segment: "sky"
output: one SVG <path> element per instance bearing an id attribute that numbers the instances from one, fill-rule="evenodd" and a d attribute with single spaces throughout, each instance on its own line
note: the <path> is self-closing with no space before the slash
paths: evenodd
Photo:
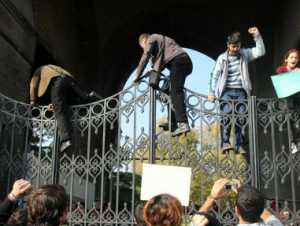
<path id="1" fill-rule="evenodd" d="M 185 83 L 185 87 L 191 90 L 201 94 L 207 95 L 209 88 L 208 86 L 209 82 L 210 74 L 215 64 L 215 61 L 207 56 L 197 51 L 190 49 L 185 48 L 186 52 L 190 57 L 193 63 L 193 71 L 187 78 Z M 139 111 L 142 109 L 137 110 L 136 117 L 137 126 L 136 130 L 137 136 L 141 133 L 143 127 L 144 131 L 145 129 L 145 133 L 148 133 L 149 125 L 149 108 L 147 104 L 143 111 Z M 121 128 L 123 132 L 123 136 L 133 137 L 134 132 L 133 123 L 133 113 L 127 122 L 125 117 L 123 115 L 121 122 Z M 161 106 L 157 106 L 157 112 L 156 117 L 158 121 L 161 118 L 166 117 L 167 113 L 167 110 L 162 111 Z M 135 70 L 134 70 L 125 84 L 124 89 L 132 85 L 133 81 L 135 77 Z M 148 64 L 146 68 L 144 73 L 152 67 Z M 163 73 L 168 74 L 168 70 L 164 70 Z"/>

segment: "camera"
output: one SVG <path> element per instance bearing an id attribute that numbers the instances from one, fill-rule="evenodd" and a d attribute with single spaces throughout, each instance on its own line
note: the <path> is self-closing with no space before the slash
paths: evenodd
<path id="1" fill-rule="evenodd" d="M 224 189 L 227 191 L 235 189 L 237 186 L 237 184 L 233 182 L 228 182 L 230 183 L 225 184 Z"/>

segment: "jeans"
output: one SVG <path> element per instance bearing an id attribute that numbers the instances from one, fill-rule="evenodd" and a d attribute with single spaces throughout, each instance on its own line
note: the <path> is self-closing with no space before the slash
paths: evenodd
<path id="1" fill-rule="evenodd" d="M 221 121 L 221 148 L 226 144 L 230 144 L 230 135 L 232 122 L 230 121 L 234 118 L 230 114 L 234 114 L 236 118 L 235 128 L 236 144 L 236 149 L 239 149 L 243 143 L 242 127 L 246 124 L 246 119 L 237 115 L 245 114 L 247 110 L 244 102 L 247 98 L 247 94 L 243 89 L 231 88 L 226 88 L 222 94 L 220 102 L 220 110 L 223 115 Z"/>
<path id="2" fill-rule="evenodd" d="M 182 54 L 177 56 L 165 66 L 170 70 L 170 86 L 171 84 L 170 91 L 172 104 L 173 104 L 176 121 L 177 122 L 188 122 L 186 112 L 185 100 L 184 87 L 185 80 L 188 75 L 192 72 L 193 66 L 191 61 L 188 55 L 186 54 Z"/>

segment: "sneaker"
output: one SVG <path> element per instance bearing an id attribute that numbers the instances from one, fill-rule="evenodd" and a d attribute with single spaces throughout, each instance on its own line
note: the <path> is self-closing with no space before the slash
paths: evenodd
<path id="1" fill-rule="evenodd" d="M 224 143 L 223 147 L 221 148 L 222 154 L 226 154 L 227 153 L 231 150 L 234 150 L 233 146 L 229 143 Z"/>
<path id="2" fill-rule="evenodd" d="M 247 153 L 244 148 L 240 147 L 239 147 L 235 149 L 235 153 L 237 154 L 246 155 Z"/>
<path id="3" fill-rule="evenodd" d="M 72 144 L 70 140 L 65 140 L 67 141 L 64 141 L 61 143 L 60 150 L 62 152 L 71 146 Z"/>
<path id="4" fill-rule="evenodd" d="M 182 122 L 178 123 L 177 124 L 178 127 L 177 128 L 172 134 L 173 138 L 175 136 L 178 136 L 184 133 L 186 133 L 190 131 L 190 127 L 189 127 L 188 123 Z"/>
<path id="5" fill-rule="evenodd" d="M 168 131 L 169 129 L 169 125 L 166 121 L 166 123 L 163 123 L 158 126 L 164 130 L 164 131 Z"/>
<path id="6" fill-rule="evenodd" d="M 291 144 L 291 153 L 294 154 L 299 151 L 298 147 L 297 146 L 293 141 Z"/>
<path id="7" fill-rule="evenodd" d="M 165 123 L 163 123 L 158 126 L 163 129 L 165 131 L 169 131 L 169 123 L 167 122 Z M 171 123 L 171 132 L 173 132 L 175 130 L 176 126 L 177 125 L 172 125 Z"/>

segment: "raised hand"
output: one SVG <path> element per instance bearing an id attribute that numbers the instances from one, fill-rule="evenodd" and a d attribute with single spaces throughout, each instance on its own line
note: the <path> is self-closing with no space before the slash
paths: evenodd
<path id="1" fill-rule="evenodd" d="M 220 178 L 222 179 L 217 180 L 214 184 L 211 191 L 210 197 L 216 200 L 221 198 L 225 196 L 226 196 L 227 193 L 224 188 L 226 184 L 230 182 L 230 180 L 225 178 Z"/>
<path id="2" fill-rule="evenodd" d="M 217 98 L 213 95 L 208 95 L 207 99 L 209 100 L 207 101 L 214 102 L 216 99 Z"/>
<path id="3" fill-rule="evenodd" d="M 259 33 L 259 31 L 257 27 L 250 27 L 248 30 L 249 33 L 253 35 Z"/>
<path id="4" fill-rule="evenodd" d="M 17 199 L 24 196 L 24 195 L 30 191 L 31 191 L 32 187 L 31 183 L 29 181 L 22 179 L 20 179 L 16 181 L 15 182 L 12 189 L 10 193 L 10 197 L 11 195 L 13 199 Z"/>

